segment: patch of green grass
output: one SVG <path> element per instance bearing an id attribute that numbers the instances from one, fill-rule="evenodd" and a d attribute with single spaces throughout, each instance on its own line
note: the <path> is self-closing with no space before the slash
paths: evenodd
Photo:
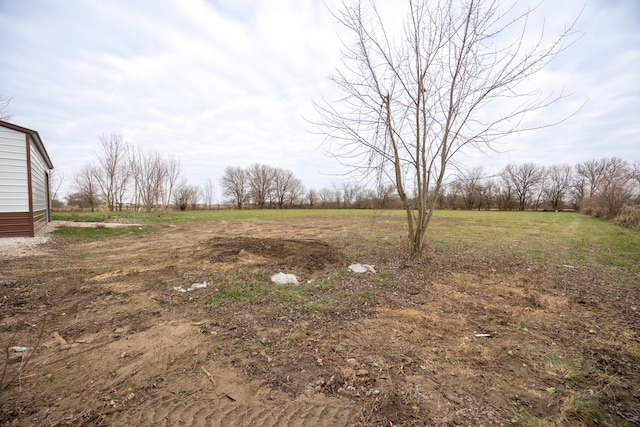
<path id="1" fill-rule="evenodd" d="M 64 236 L 69 239 L 76 242 L 87 241 L 112 237 L 125 236 L 146 237 L 152 230 L 148 227 L 125 227 L 117 228 L 93 227 L 64 227 L 58 227 L 55 231 L 56 235 Z"/>
<path id="2" fill-rule="evenodd" d="M 554 352 L 546 354 L 545 361 L 547 372 L 562 379 L 573 379 L 586 373 L 586 370 L 580 361 L 565 357 L 557 353 Z"/>
<path id="3" fill-rule="evenodd" d="M 222 210 L 197 210 L 157 212 L 112 211 L 108 212 L 99 211 L 95 212 L 78 212 L 56 211 L 52 212 L 52 219 L 62 221 L 85 222 L 115 222 L 122 221 L 142 223 L 177 223 L 211 221 L 221 220 L 226 221 L 286 221 L 292 218 L 311 219 L 315 218 L 352 217 L 358 219 L 364 218 L 367 222 L 372 221 L 373 216 L 372 211 L 362 210 L 326 210 L 320 209 L 316 210 L 290 209 L 245 209 L 241 210 L 226 209 Z M 389 211 L 395 216 L 395 211 Z"/>
<path id="4" fill-rule="evenodd" d="M 299 287 L 292 285 L 278 285 L 268 282 L 257 280 L 249 282 L 233 282 L 219 290 L 219 291 L 208 296 L 207 300 L 208 304 L 213 305 L 219 304 L 224 302 L 239 303 L 270 303 L 287 302 L 289 303 L 298 302 L 302 299 L 301 290 Z"/>

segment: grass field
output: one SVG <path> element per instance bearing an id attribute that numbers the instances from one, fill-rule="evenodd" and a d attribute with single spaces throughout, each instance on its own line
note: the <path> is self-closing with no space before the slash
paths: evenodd
<path id="1" fill-rule="evenodd" d="M 620 266 L 640 273 L 640 230 L 625 228 L 615 223 L 576 213 L 500 211 L 435 211 L 433 224 L 428 233 L 433 250 L 460 245 L 478 250 L 513 253 L 534 259 L 551 259 L 567 263 L 586 262 L 595 267 L 599 265 L 606 268 Z M 315 219 L 357 217 L 371 222 L 371 229 L 380 232 L 378 225 L 390 220 L 404 222 L 406 217 L 404 211 L 330 210 L 201 210 L 193 211 L 160 213 L 116 212 L 53 212 L 53 220 L 100 222 L 131 222 L 150 224 L 220 221 L 243 222 L 275 221 L 286 222 L 294 218 Z M 392 234 L 385 237 L 393 240 L 406 238 L 404 234 L 395 227 Z M 111 230 L 102 232 L 106 234 L 115 233 Z"/>

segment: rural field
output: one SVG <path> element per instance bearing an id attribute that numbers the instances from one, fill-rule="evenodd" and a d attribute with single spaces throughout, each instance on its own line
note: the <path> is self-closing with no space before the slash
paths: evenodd
<path id="1" fill-rule="evenodd" d="M 128 225 L 120 228 L 58 226 L 47 243 L 34 247 L 0 251 L 0 324 L 2 352 L 0 368 L 0 426 L 626 426 L 640 425 L 640 232 L 576 213 L 438 211 L 429 232 L 432 244 L 422 260 L 408 260 L 404 213 L 395 211 L 249 210 L 152 214 L 111 214 L 107 221 Z M 102 214 L 57 214 L 55 220 L 102 221 Z M 300 285 L 271 283 L 270 276 L 280 272 L 297 275 Z M 347 268 L 354 263 L 375 265 L 375 273 L 356 274 Z"/>

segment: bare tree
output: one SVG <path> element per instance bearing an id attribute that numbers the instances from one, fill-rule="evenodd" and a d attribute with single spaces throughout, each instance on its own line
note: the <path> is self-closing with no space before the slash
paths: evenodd
<path id="1" fill-rule="evenodd" d="M 300 195 L 303 191 L 302 183 L 291 171 L 279 168 L 272 169 L 272 178 L 273 182 L 272 187 L 273 197 L 278 208 L 282 209 L 287 204 L 290 206 Z"/>
<path id="2" fill-rule="evenodd" d="M 480 166 L 467 170 L 461 170 L 457 176 L 457 180 L 464 208 L 471 211 L 477 205 L 480 209 L 482 189 L 482 182 L 485 178 L 484 168 Z"/>
<path id="3" fill-rule="evenodd" d="M 223 195 L 230 198 L 232 202 L 236 205 L 237 209 L 242 209 L 248 198 L 249 190 L 248 176 L 244 169 L 237 167 L 226 167 L 223 175 L 220 181 L 220 185 Z"/>
<path id="4" fill-rule="evenodd" d="M 574 187 L 579 208 L 590 207 L 595 203 L 594 198 L 600 188 L 601 183 L 604 178 L 606 166 L 606 159 L 591 159 L 575 165 L 575 170 L 576 174 L 575 178 Z"/>
<path id="5" fill-rule="evenodd" d="M 171 200 L 173 190 L 181 180 L 184 180 L 181 161 L 173 156 L 171 156 L 164 160 L 165 172 L 166 172 L 162 190 L 163 200 L 163 208 L 165 213 Z"/>
<path id="6" fill-rule="evenodd" d="M 159 204 L 162 199 L 163 186 L 167 175 L 167 169 L 165 161 L 159 153 L 155 152 L 147 152 L 135 151 L 130 157 L 130 165 L 136 187 L 135 194 L 135 199 L 140 202 L 147 212 L 151 212 L 152 209 L 158 209 Z"/>
<path id="7" fill-rule="evenodd" d="M 250 191 L 250 196 L 253 202 L 258 208 L 263 209 L 273 195 L 274 177 L 274 169 L 270 166 L 256 163 L 250 166 L 247 170 L 249 187 Z"/>
<path id="8" fill-rule="evenodd" d="M 75 176 L 73 182 L 73 186 L 76 191 L 75 195 L 70 199 L 68 197 L 68 203 L 73 204 L 78 203 L 81 208 L 90 207 L 91 211 L 93 212 L 100 202 L 99 195 L 99 185 L 96 179 L 97 174 L 94 166 L 89 164 L 83 167 Z"/>
<path id="9" fill-rule="evenodd" d="M 209 178 L 206 182 L 203 191 L 203 199 L 207 209 L 211 209 L 215 197 L 216 187 L 215 182 Z"/>
<path id="10" fill-rule="evenodd" d="M 343 10 L 334 16 L 354 37 L 353 43 L 345 45 L 342 67 L 332 79 L 343 92 L 338 103 L 325 102 L 315 105 L 321 117 L 319 124 L 331 143 L 330 151 L 344 159 L 352 159 L 354 168 L 393 180 L 406 212 L 411 256 L 419 256 L 425 248 L 425 234 L 437 203 L 448 167 L 462 150 L 491 148 L 492 142 L 518 131 L 528 130 L 524 120 L 528 113 L 542 109 L 563 96 L 544 96 L 529 86 L 531 77 L 546 66 L 553 57 L 562 50 L 573 31 L 571 26 L 547 44 L 542 30 L 532 43 L 527 26 L 532 10 L 527 10 L 513 17 L 514 9 L 500 9 L 500 2 L 489 0 L 409 0 L 403 35 L 391 35 L 373 1 L 368 9 L 362 0 L 344 5 Z"/>
<path id="11" fill-rule="evenodd" d="M 60 189 L 64 183 L 65 177 L 63 173 L 55 169 L 51 169 L 49 173 L 49 178 L 50 196 L 52 203 L 61 201 L 58 199 L 59 195 Z"/>
<path id="12" fill-rule="evenodd" d="M 313 208 L 316 204 L 319 198 L 318 192 L 314 189 L 310 189 L 305 193 L 305 198 L 309 205 L 309 208 Z"/>
<path id="13" fill-rule="evenodd" d="M 334 202 L 336 198 L 335 191 L 327 187 L 323 187 L 323 188 L 319 190 L 318 195 L 319 202 L 322 208 L 328 208 L 332 207 Z M 339 195 L 338 200 L 339 202 Z M 340 206 L 335 206 L 338 207 Z"/>
<path id="14" fill-rule="evenodd" d="M 113 133 L 109 135 L 101 134 L 99 138 L 101 151 L 96 154 L 96 164 L 94 170 L 96 176 L 96 180 L 100 188 L 102 195 L 108 206 L 109 211 L 118 207 L 122 210 L 122 198 L 124 194 L 130 174 L 129 164 L 127 163 L 129 146 L 119 134 Z"/>
<path id="15" fill-rule="evenodd" d="M 11 101 L 11 98 L 6 98 L 1 92 L 0 95 L 0 120 L 6 121 L 10 120 L 13 116 L 9 108 L 9 105 Z"/>
<path id="16" fill-rule="evenodd" d="M 174 196 L 174 202 L 177 207 L 181 210 L 185 210 L 190 204 L 192 209 L 196 208 L 201 191 L 199 187 L 194 185 L 188 185 L 184 183 L 175 189 Z"/>
<path id="17" fill-rule="evenodd" d="M 545 170 L 542 166 L 532 163 L 526 163 L 519 165 L 514 165 L 510 164 L 505 167 L 501 175 L 507 186 L 513 189 L 518 201 L 518 206 L 520 210 L 525 210 L 527 205 L 534 204 L 540 190 L 545 174 Z"/>
<path id="18" fill-rule="evenodd" d="M 620 212 L 623 206 L 631 201 L 633 193 L 633 181 L 632 170 L 628 162 L 616 157 L 602 159 L 604 173 L 600 182 L 599 189 L 594 195 L 599 207 L 604 209 L 603 216 L 610 218 L 615 218 Z"/>
<path id="19" fill-rule="evenodd" d="M 543 193 L 545 197 L 545 201 L 549 203 L 554 210 L 560 209 L 564 198 L 570 189 L 571 187 L 573 167 L 568 164 L 556 164 L 547 168 L 542 188 Z"/>
<path id="20" fill-rule="evenodd" d="M 377 197 L 377 208 L 384 209 L 392 208 L 397 207 L 397 203 L 398 199 L 395 187 L 391 182 L 387 184 L 382 184 L 378 185 L 377 190 L 376 199 Z"/>

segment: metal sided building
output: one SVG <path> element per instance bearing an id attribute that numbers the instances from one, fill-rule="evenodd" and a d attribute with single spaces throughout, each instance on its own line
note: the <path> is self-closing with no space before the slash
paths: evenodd
<path id="1" fill-rule="evenodd" d="M 0 238 L 7 237 L 32 237 L 44 230 L 51 219 L 49 175 L 53 165 L 39 136 L 38 132 L 0 120 Z"/>

